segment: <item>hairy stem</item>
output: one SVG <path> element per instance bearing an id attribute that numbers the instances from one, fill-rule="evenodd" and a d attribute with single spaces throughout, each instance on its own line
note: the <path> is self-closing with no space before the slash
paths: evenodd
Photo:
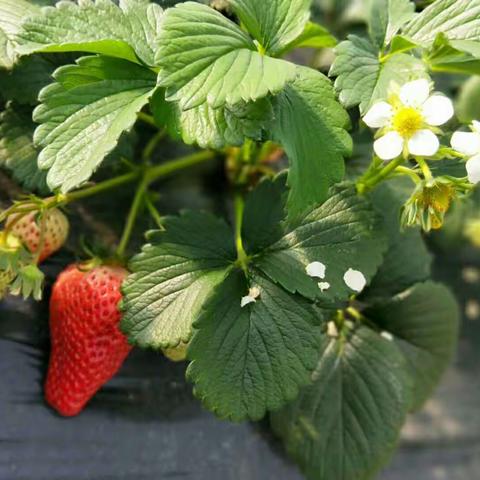
<path id="1" fill-rule="evenodd" d="M 397 169 L 404 161 L 404 157 L 400 157 L 396 159 L 391 161 L 376 174 L 370 177 L 364 177 L 358 181 L 357 186 L 359 193 L 365 193 L 370 190 L 374 188 L 380 182 L 385 179 Z"/>
<path id="2" fill-rule="evenodd" d="M 241 193 L 237 192 L 234 198 L 235 224 L 235 242 L 237 253 L 237 262 L 240 267 L 246 272 L 248 261 L 248 256 L 245 251 L 243 244 L 242 235 L 242 230 L 244 211 L 245 206 L 243 197 Z"/>

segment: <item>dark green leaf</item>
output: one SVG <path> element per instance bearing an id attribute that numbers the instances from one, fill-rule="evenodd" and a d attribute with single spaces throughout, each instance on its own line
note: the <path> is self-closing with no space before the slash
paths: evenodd
<path id="1" fill-rule="evenodd" d="M 22 54 L 29 54 L 33 52 L 56 52 L 79 51 L 102 54 L 127 59 L 135 62 L 139 59 L 147 65 L 153 65 L 163 11 L 159 6 L 146 0 L 121 0 L 119 7 L 112 0 L 96 0 L 80 2 L 62 1 L 55 6 L 43 9 L 41 14 L 33 16 L 24 22 L 15 40 L 19 43 L 18 51 Z"/>
<path id="2" fill-rule="evenodd" d="M 136 121 L 137 114 L 148 101 L 155 88 L 155 74 L 148 69 L 127 61 L 111 57 L 93 56 L 79 59 L 76 64 L 59 68 L 54 74 L 56 82 L 42 90 L 40 97 L 42 104 L 37 107 L 34 113 L 34 120 L 40 124 L 35 133 L 35 142 L 43 148 L 39 158 L 39 168 L 49 169 L 47 180 L 51 190 L 60 187 L 64 193 L 87 181 L 106 156 L 115 148 L 122 133 L 129 130 Z"/>
<path id="3" fill-rule="evenodd" d="M 302 390 L 297 400 L 279 412 L 271 415 L 273 429 L 281 437 L 290 456 L 300 465 L 308 480 L 370 480 L 389 459 L 397 444 L 401 428 L 411 401 L 411 384 L 403 356 L 392 344 L 366 327 L 361 327 L 346 338 L 324 340 L 322 357 L 313 375 L 314 384 Z"/>
<path id="4" fill-rule="evenodd" d="M 17 181 L 26 189 L 30 191 L 38 191 L 41 193 L 45 193 L 49 191 L 46 184 L 46 172 L 39 170 L 37 166 L 38 151 L 33 144 L 33 134 L 35 129 L 35 125 L 31 118 L 31 110 L 19 106 L 14 104 L 9 104 L 6 109 L 0 116 L 0 166 L 4 167 L 11 172 L 13 177 Z"/>
<path id="5" fill-rule="evenodd" d="M 234 11 L 238 16 L 249 32 L 259 43 L 265 51 L 272 55 L 276 55 L 283 51 L 285 47 L 295 40 L 301 35 L 310 16 L 310 8 L 312 0 L 271 0 L 267 1 L 247 0 L 228 0 L 232 6 Z"/>
<path id="6" fill-rule="evenodd" d="M 372 278 L 381 263 L 386 244 L 379 220 L 368 199 L 358 196 L 354 186 L 344 185 L 332 188 L 327 201 L 307 214 L 295 225 L 285 225 L 282 237 L 268 248 L 255 260 L 255 264 L 273 280 L 279 283 L 290 292 L 298 292 L 309 298 L 317 298 L 323 300 L 345 300 L 354 293 L 346 285 L 343 278 L 346 271 L 350 268 L 361 271 L 368 281 Z M 307 275 L 306 268 L 311 262 L 322 262 L 326 267 L 325 279 L 313 278 Z M 245 233 L 245 241 L 247 245 L 255 245 L 255 230 L 252 225 Z M 330 288 L 322 293 L 318 285 L 321 280 L 330 283 Z M 257 222 L 262 224 L 260 215 Z"/>
<path id="7" fill-rule="evenodd" d="M 260 54 L 252 39 L 234 23 L 212 8 L 192 2 L 186 2 L 166 11 L 162 27 L 157 55 L 157 61 L 160 67 L 159 84 L 167 89 L 167 101 L 178 101 L 182 110 L 187 110 L 201 105 L 206 102 L 213 108 L 245 102 L 255 101 L 272 93 L 278 93 L 283 89 L 286 83 L 295 77 L 296 66 L 288 62 Z"/>
<path id="8" fill-rule="evenodd" d="M 459 314 L 456 302 L 450 291 L 443 285 L 428 282 L 423 284 L 419 284 L 389 300 L 371 307 L 364 312 L 365 316 L 372 321 L 381 329 L 391 334 L 395 342 L 404 354 L 407 361 L 410 373 L 414 380 L 414 394 L 412 408 L 419 409 L 430 396 L 450 362 L 457 346 L 458 338 Z"/>
<path id="9" fill-rule="evenodd" d="M 252 272 L 248 281 L 242 271 L 234 271 L 216 290 L 204 307 L 202 315 L 195 324 L 196 331 L 188 351 L 188 358 L 192 361 L 186 374 L 195 384 L 195 393 L 207 407 L 221 417 L 239 421 L 247 419 L 257 420 L 263 417 L 267 410 L 276 410 L 295 398 L 300 387 L 310 383 L 310 375 L 318 360 L 320 339 L 320 314 L 302 297 L 289 294 L 256 272 Z M 241 308 L 241 299 L 254 286 L 260 289 L 260 295 L 255 302 Z"/>
<path id="10" fill-rule="evenodd" d="M 236 254 L 231 230 L 225 223 L 208 214 L 189 212 L 177 218 L 173 217 L 165 219 L 165 231 L 153 232 L 148 236 L 149 244 L 144 247 L 142 253 L 133 258 L 130 264 L 131 275 L 127 279 L 123 287 L 124 297 L 122 307 L 124 313 L 121 326 L 131 342 L 142 347 L 165 348 L 177 346 L 181 342 L 188 342 L 192 333 L 192 322 L 198 317 L 201 306 L 211 294 L 215 286 L 223 280 L 230 265 L 236 259 Z"/>
<path id="11" fill-rule="evenodd" d="M 428 77 L 425 65 L 422 61 L 413 56 L 401 53 L 390 56 L 384 62 L 380 61 L 378 49 L 368 40 L 350 34 L 347 41 L 341 42 L 336 49 L 337 57 L 330 71 L 330 76 L 336 76 L 335 87 L 339 95 L 340 100 L 345 107 L 349 108 L 359 105 L 362 114 L 366 113 L 371 105 L 377 101 L 386 99 L 392 82 L 400 83 L 404 81 Z"/>
<path id="12" fill-rule="evenodd" d="M 272 138 L 284 147 L 290 161 L 290 169 L 288 181 L 291 190 L 288 200 L 288 213 L 291 218 L 297 217 L 309 207 L 326 199 L 329 187 L 343 179 L 344 173 L 344 158 L 351 154 L 352 142 L 346 129 L 349 125 L 349 116 L 337 101 L 329 80 L 319 72 L 305 67 L 298 67 L 296 80 L 274 99 L 275 121 L 272 127 Z"/>
<path id="13" fill-rule="evenodd" d="M 480 76 L 470 77 L 462 86 L 457 100 L 455 111 L 457 116 L 462 123 L 468 124 L 480 118 Z"/>

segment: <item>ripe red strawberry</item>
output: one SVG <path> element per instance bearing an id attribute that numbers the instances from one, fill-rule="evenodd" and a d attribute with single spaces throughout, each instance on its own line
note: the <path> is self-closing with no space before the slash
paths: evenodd
<path id="1" fill-rule="evenodd" d="M 120 290 L 121 283 L 127 274 L 126 270 L 120 267 L 106 266 L 95 267 L 87 271 L 78 265 L 71 265 L 59 276 L 53 288 L 50 304 L 50 325 L 52 346 L 49 369 L 45 389 L 46 401 L 63 416 L 73 416 L 79 413 L 95 393 L 109 380 L 114 376 L 131 350 L 126 338 L 119 330 L 121 315 L 117 306 L 122 296 Z"/>
<path id="2" fill-rule="evenodd" d="M 69 230 L 69 223 L 67 218 L 59 209 L 50 209 L 45 214 L 45 224 L 44 245 L 38 261 L 42 261 L 61 248 L 65 242 L 67 238 Z M 41 230 L 37 212 L 33 212 L 16 221 L 19 214 L 13 214 L 7 219 L 6 226 L 8 229 L 11 224 L 11 232 L 18 236 L 31 253 L 36 253 L 39 246 Z"/>

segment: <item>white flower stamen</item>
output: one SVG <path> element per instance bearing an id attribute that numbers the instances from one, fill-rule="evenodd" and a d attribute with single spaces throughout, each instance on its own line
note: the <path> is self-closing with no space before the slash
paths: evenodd
<path id="1" fill-rule="evenodd" d="M 318 261 L 316 261 L 311 263 L 306 266 L 306 273 L 311 277 L 317 278 L 324 279 L 326 274 L 326 266 L 322 263 Z"/>
<path id="2" fill-rule="evenodd" d="M 430 83 L 424 79 L 420 79 L 404 84 L 398 93 L 391 93 L 388 100 L 375 103 L 366 114 L 363 120 L 369 127 L 381 129 L 379 138 L 374 142 L 374 149 L 377 156 L 381 159 L 387 161 L 397 158 L 403 153 L 407 154 L 425 156 L 432 156 L 436 154 L 440 146 L 439 140 L 434 132 L 437 127 L 444 124 L 450 120 L 454 114 L 453 104 L 449 98 L 437 93 L 430 94 Z"/>
<path id="3" fill-rule="evenodd" d="M 366 278 L 363 273 L 357 270 L 351 268 L 344 274 L 344 281 L 347 286 L 354 291 L 358 293 L 362 292 L 365 287 L 367 283 Z"/>

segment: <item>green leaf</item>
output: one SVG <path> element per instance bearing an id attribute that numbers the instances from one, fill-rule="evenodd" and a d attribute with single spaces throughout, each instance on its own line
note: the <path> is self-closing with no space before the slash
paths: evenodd
<path id="1" fill-rule="evenodd" d="M 213 108 L 245 102 L 255 101 L 268 95 L 280 92 L 286 84 L 296 76 L 296 66 L 288 62 L 263 55 L 259 52 L 253 40 L 234 23 L 210 7 L 192 2 L 185 2 L 165 12 L 157 55 L 157 62 L 160 67 L 159 84 L 166 88 L 166 98 L 170 101 L 177 101 L 183 111 L 196 107 L 206 102 Z"/>
<path id="2" fill-rule="evenodd" d="M 0 0 L 0 68 L 12 68 L 18 56 L 17 47 L 15 40 L 15 35 L 19 30 L 22 20 L 26 17 L 39 11 L 37 6 L 25 0 Z"/>
<path id="3" fill-rule="evenodd" d="M 461 122 L 467 124 L 480 118 L 480 77 L 476 76 L 470 78 L 462 85 L 457 101 L 455 110 L 458 118 Z"/>
<path id="4" fill-rule="evenodd" d="M 0 165 L 10 171 L 14 179 L 20 183 L 23 187 L 29 191 L 37 191 L 44 193 L 49 191 L 46 184 L 46 172 L 40 171 L 37 166 L 38 151 L 33 144 L 33 134 L 35 129 L 35 125 L 32 121 L 31 116 L 31 110 L 10 103 L 5 110 L 0 116 Z"/>
<path id="5" fill-rule="evenodd" d="M 433 43 L 439 33 L 444 33 L 449 40 L 480 40 L 480 0 L 437 0 L 418 15 L 407 25 L 403 31 L 404 35 L 425 46 Z"/>
<path id="6" fill-rule="evenodd" d="M 405 355 L 410 373 L 415 381 L 412 409 L 419 409 L 432 393 L 453 357 L 458 342 L 459 313 L 455 299 L 449 290 L 443 285 L 428 282 L 423 284 L 419 284 L 389 300 L 371 307 L 363 313 L 381 329 L 391 334 L 395 343 Z"/>
<path id="7" fill-rule="evenodd" d="M 201 316 L 194 326 L 197 330 L 188 349 L 188 358 L 192 360 L 186 375 L 195 385 L 195 393 L 207 407 L 221 417 L 236 421 L 248 419 L 260 420 L 268 410 L 276 410 L 295 398 L 300 387 L 310 383 L 310 375 L 318 360 L 320 339 L 320 315 L 303 297 L 289 294 L 256 272 L 250 272 L 248 282 L 242 271 L 235 271 L 217 289 L 204 308 Z M 255 303 L 241 307 L 241 299 L 252 286 L 259 288 L 260 294 Z"/>
<path id="8" fill-rule="evenodd" d="M 404 25 L 414 17 L 415 13 L 415 4 L 409 0 L 371 0 L 371 6 L 368 19 L 370 36 L 377 46 L 381 48 L 389 44 L 392 39 Z"/>
<path id="9" fill-rule="evenodd" d="M 160 6 L 145 0 L 121 0 L 118 7 L 112 0 L 87 0 L 79 3 L 68 1 L 61 1 L 54 7 L 43 8 L 41 14 L 33 16 L 24 23 L 15 40 L 19 43 L 18 51 L 22 54 L 29 54 L 33 52 L 55 52 L 78 51 L 103 54 L 136 62 L 140 60 L 150 66 L 154 65 L 155 50 L 158 44 L 158 38 L 163 11 Z"/>
<path id="10" fill-rule="evenodd" d="M 480 42 L 468 40 L 448 40 L 443 34 L 439 34 L 436 39 L 431 49 L 424 58 L 432 71 L 439 72 L 459 73 L 468 74 L 480 74 Z"/>
<path id="11" fill-rule="evenodd" d="M 183 342 L 188 342 L 192 334 L 192 323 L 198 317 L 201 306 L 211 294 L 215 286 L 223 280 L 231 263 L 236 259 L 236 255 L 232 232 L 225 223 L 208 214 L 189 212 L 179 217 L 167 218 L 164 223 L 166 230 L 150 233 L 148 239 L 150 243 L 144 247 L 142 253 L 133 258 L 130 264 L 131 274 L 123 285 L 122 319 L 121 328 L 128 336 L 130 342 L 141 347 L 163 348 L 174 347 Z"/>
<path id="12" fill-rule="evenodd" d="M 8 291 L 13 295 L 21 295 L 25 300 L 31 296 L 39 302 L 42 298 L 44 281 L 45 277 L 42 271 L 34 264 L 22 266 L 16 277 L 11 284 Z"/>
<path id="13" fill-rule="evenodd" d="M 327 301 L 343 301 L 349 298 L 354 292 L 348 288 L 343 279 L 344 275 L 349 268 L 361 271 L 368 280 L 372 278 L 381 263 L 386 244 L 379 220 L 368 200 L 357 195 L 355 187 L 349 184 L 332 188 L 327 201 L 304 216 L 297 225 L 284 224 L 282 237 L 272 244 L 255 259 L 255 265 L 290 292 L 297 292 L 309 298 Z M 268 223 L 258 214 L 254 223 L 245 219 L 244 235 L 245 245 L 255 245 L 256 228 Z M 306 266 L 313 262 L 322 262 L 326 267 L 326 275 L 324 279 L 309 277 L 306 272 Z M 322 293 L 318 285 L 321 280 L 330 283 L 330 288 Z"/>
<path id="14" fill-rule="evenodd" d="M 400 220 L 400 214 L 401 208 L 411 195 L 412 186 L 408 179 L 399 179 L 384 183 L 377 187 L 371 195 L 374 206 L 384 220 L 384 226 L 388 236 L 388 249 L 384 256 L 384 260 L 365 295 L 370 299 L 377 297 L 389 297 L 403 291 L 416 283 L 427 280 L 430 275 L 432 257 L 427 248 L 419 228 L 409 228 L 402 231 Z"/>
<path id="15" fill-rule="evenodd" d="M 296 48 L 314 48 L 318 49 L 322 48 L 333 47 L 337 45 L 337 39 L 324 27 L 312 22 L 308 22 L 302 34 L 292 42 L 285 47 L 281 53 L 284 54 Z"/>
<path id="16" fill-rule="evenodd" d="M 392 82 L 402 83 L 406 81 L 421 78 L 428 78 L 425 65 L 422 61 L 411 55 L 400 53 L 388 57 L 381 63 L 378 50 L 369 40 L 351 34 L 347 41 L 341 42 L 336 49 L 337 57 L 330 71 L 330 76 L 336 76 L 335 87 L 339 95 L 340 100 L 345 107 L 349 108 L 359 105 L 362 114 L 366 113 L 371 105 L 379 100 L 386 99 Z"/>
<path id="17" fill-rule="evenodd" d="M 206 103 L 183 112 L 175 102 L 165 102 L 163 89 L 159 89 L 157 93 L 152 98 L 151 105 L 154 116 L 159 125 L 165 125 L 173 138 L 182 138 L 185 143 L 190 144 L 197 143 L 200 147 L 219 149 L 229 146 L 240 146 L 244 144 L 246 137 L 258 141 L 262 140 L 262 133 L 272 121 L 273 113 L 271 103 L 268 99 L 261 99 L 253 103 L 239 103 L 233 106 L 226 106 L 214 109 Z"/>
<path id="18" fill-rule="evenodd" d="M 40 97 L 41 104 L 34 110 L 34 121 L 41 124 L 35 132 L 35 142 L 44 148 L 39 157 L 39 168 L 48 169 L 47 183 L 52 190 L 59 187 L 66 192 L 78 186 L 89 179 L 108 153 L 114 149 L 122 133 L 129 130 L 136 121 L 136 115 L 148 101 L 155 88 L 155 74 L 149 70 L 125 60 L 100 56 L 92 56 L 79 59 L 76 64 L 59 68 L 54 74 L 56 82 L 42 90 Z"/>
<path id="19" fill-rule="evenodd" d="M 392 344 L 366 327 L 360 327 L 346 337 L 324 339 L 322 356 L 313 376 L 313 385 L 303 389 L 295 402 L 278 412 L 271 415 L 271 423 L 274 430 L 282 439 L 289 454 L 300 466 L 308 480 L 370 480 L 390 458 L 398 442 L 400 430 L 405 420 L 407 411 L 411 401 L 411 384 L 403 356 Z"/>
<path id="20" fill-rule="evenodd" d="M 31 56 L 20 59 L 12 70 L 8 70 L 0 71 L 0 96 L 7 100 L 14 100 L 16 103 L 24 105 L 36 105 L 38 102 L 38 95 L 41 89 L 52 82 L 52 74 L 56 66 L 49 61 L 38 56 Z"/>
<path id="21" fill-rule="evenodd" d="M 310 12 L 311 0 L 270 0 L 267 2 L 260 2 L 256 0 L 228 0 L 235 12 L 250 34 L 256 39 L 266 52 L 274 56 L 282 52 L 286 46 L 297 39 L 302 33 L 310 17 Z"/>
<path id="22" fill-rule="evenodd" d="M 331 84 L 327 77 L 317 71 L 304 67 L 298 67 L 296 80 L 274 99 L 275 121 L 272 125 L 272 139 L 283 146 L 290 160 L 290 169 L 288 181 L 291 190 L 288 200 L 289 217 L 296 218 L 309 207 L 326 199 L 329 187 L 342 180 L 345 172 L 344 158 L 351 154 L 352 142 L 346 129 L 349 125 L 349 116 L 337 101 Z"/>

